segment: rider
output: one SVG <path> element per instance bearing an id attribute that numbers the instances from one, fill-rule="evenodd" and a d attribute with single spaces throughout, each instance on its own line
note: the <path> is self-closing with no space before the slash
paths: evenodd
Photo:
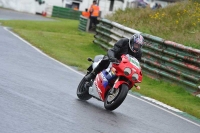
<path id="1" fill-rule="evenodd" d="M 142 52 L 141 50 L 144 40 L 143 36 L 139 34 L 134 34 L 130 39 L 124 38 L 120 39 L 117 43 L 115 43 L 114 47 L 108 50 L 107 55 L 105 55 L 101 61 L 97 66 L 91 73 L 86 76 L 85 77 L 85 78 L 87 81 L 94 80 L 94 79 L 98 73 L 105 69 L 109 66 L 110 62 L 120 62 L 118 61 L 121 57 L 121 55 L 125 54 L 129 54 L 133 56 L 139 61 L 141 61 Z"/>

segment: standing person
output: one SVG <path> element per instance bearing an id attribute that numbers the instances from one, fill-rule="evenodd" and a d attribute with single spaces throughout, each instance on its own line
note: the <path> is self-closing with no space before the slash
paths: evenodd
<path id="1" fill-rule="evenodd" d="M 78 11 L 78 6 L 76 4 L 73 9 L 74 10 Z"/>
<path id="2" fill-rule="evenodd" d="M 92 25 L 93 23 L 96 29 L 97 22 L 97 18 L 99 15 L 100 8 L 99 7 L 97 4 L 96 0 L 94 0 L 92 5 L 91 6 L 89 11 L 91 15 L 90 18 L 90 23 L 89 30 L 93 29 L 92 28 Z"/>
<path id="3" fill-rule="evenodd" d="M 91 17 L 90 16 L 90 11 L 89 13 L 87 8 L 86 7 L 85 11 L 82 12 L 82 16 L 83 16 L 87 18 Z"/>

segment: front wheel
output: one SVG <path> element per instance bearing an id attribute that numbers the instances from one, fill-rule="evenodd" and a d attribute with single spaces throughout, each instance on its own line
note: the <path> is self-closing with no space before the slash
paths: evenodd
<path id="1" fill-rule="evenodd" d="M 122 84 L 117 90 L 116 88 L 112 94 L 111 95 L 111 91 L 110 89 L 106 96 L 106 98 L 104 102 L 104 106 L 106 109 L 111 111 L 119 107 L 122 103 L 126 97 L 129 90 L 129 88 L 126 84 Z"/>
<path id="2" fill-rule="evenodd" d="M 85 85 L 87 81 L 85 79 L 85 77 L 84 77 L 79 84 L 78 88 L 77 89 L 77 97 L 82 100 L 89 100 L 89 99 L 93 97 L 88 93 L 88 89 L 84 87 L 86 86 Z"/>

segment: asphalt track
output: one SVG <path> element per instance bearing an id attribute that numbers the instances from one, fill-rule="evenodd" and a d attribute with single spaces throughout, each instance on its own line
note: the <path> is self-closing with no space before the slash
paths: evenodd
<path id="1" fill-rule="evenodd" d="M 176 112 L 171 111 L 160 106 L 155 105 L 139 97 L 128 95 L 124 102 L 119 108 L 112 112 L 106 111 L 103 107 L 103 103 L 94 99 L 84 102 L 77 99 L 76 92 L 77 86 L 82 77 L 82 74 L 50 58 L 34 48 L 8 30 L 4 27 L 0 26 L 0 106 L 0 133 L 111 133 L 181 133 L 200 133 L 200 125 L 187 118 L 182 117 Z M 12 12 L 9 18 L 7 14 L 7 18 L 12 19 Z M 0 18 L 3 16 L 0 9 Z M 42 20 L 39 16 L 38 20 Z M 65 57 L 69 59 L 71 57 Z"/>
<path id="2" fill-rule="evenodd" d="M 28 20 L 43 21 L 52 21 L 52 19 L 46 18 L 39 15 L 37 15 L 21 12 L 17 12 L 12 10 L 6 9 L 4 9 L 0 8 L 0 20 Z"/>

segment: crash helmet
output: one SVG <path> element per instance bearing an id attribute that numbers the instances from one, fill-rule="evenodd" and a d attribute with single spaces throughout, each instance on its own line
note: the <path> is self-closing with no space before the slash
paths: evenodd
<path id="1" fill-rule="evenodd" d="M 133 35 L 129 40 L 129 47 L 132 52 L 137 52 L 142 48 L 144 41 L 144 39 L 142 35 L 136 33 L 136 34 Z"/>

